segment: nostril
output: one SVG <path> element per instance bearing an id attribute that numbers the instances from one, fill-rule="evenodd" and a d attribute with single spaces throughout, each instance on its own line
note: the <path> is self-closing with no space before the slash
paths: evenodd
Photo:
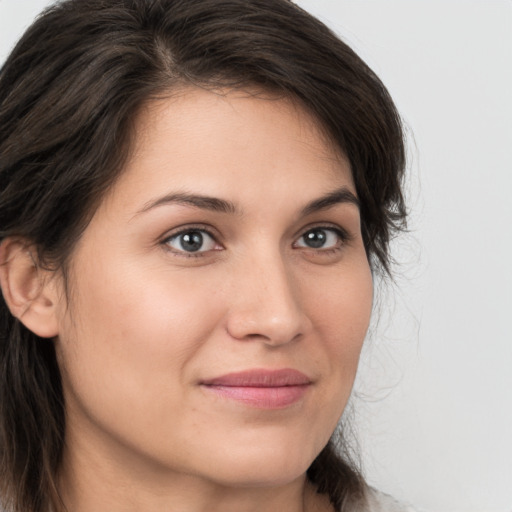
<path id="1" fill-rule="evenodd" d="M 296 277 L 283 259 L 281 253 L 275 253 L 274 249 L 267 246 L 255 254 L 251 252 L 251 258 L 243 261 L 237 269 L 238 283 L 236 294 L 232 295 L 229 309 L 226 320 L 227 331 L 234 340 L 256 341 L 275 346 L 286 344 L 299 339 L 308 329 L 309 321 L 303 303 Z"/>
<path id="2" fill-rule="evenodd" d="M 295 312 L 279 318 L 274 315 L 270 315 L 263 310 L 258 309 L 251 312 L 232 312 L 228 320 L 226 328 L 227 332 L 231 338 L 241 341 L 257 341 L 269 345 L 277 346 L 293 342 L 302 337 L 304 331 L 305 321 L 305 317 L 299 312 Z"/>

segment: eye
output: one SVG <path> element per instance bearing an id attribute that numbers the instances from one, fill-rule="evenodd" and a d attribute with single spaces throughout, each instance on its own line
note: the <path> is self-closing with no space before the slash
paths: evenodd
<path id="1" fill-rule="evenodd" d="M 173 250 L 177 252 L 192 253 L 200 253 L 214 250 L 219 246 L 215 240 L 209 233 L 204 230 L 198 229 L 189 229 L 176 234 L 166 239 L 165 244 Z"/>
<path id="2" fill-rule="evenodd" d="M 304 247 L 312 249 L 335 249 L 340 247 L 345 240 L 345 238 L 342 232 L 333 228 L 317 227 L 319 228 L 314 228 L 307 231 L 293 244 L 297 247 Z"/>

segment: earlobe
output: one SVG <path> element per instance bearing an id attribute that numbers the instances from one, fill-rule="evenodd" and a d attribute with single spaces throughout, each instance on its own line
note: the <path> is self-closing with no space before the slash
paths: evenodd
<path id="1" fill-rule="evenodd" d="M 58 335 L 58 324 L 56 310 L 56 294 L 51 271 L 40 268 L 34 255 L 34 250 L 23 240 L 19 239 L 7 238 L 0 245 L 0 286 L 5 300 L 12 314 L 17 318 L 30 330 L 40 337 L 50 338 Z"/>

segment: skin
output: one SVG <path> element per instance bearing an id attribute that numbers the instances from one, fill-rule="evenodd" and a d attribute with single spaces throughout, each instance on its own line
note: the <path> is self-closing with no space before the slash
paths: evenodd
<path id="1" fill-rule="evenodd" d="M 263 99 L 236 91 L 222 94 L 189 88 L 179 95 L 147 104 L 136 121 L 136 144 L 126 169 L 102 202 L 71 255 L 68 297 L 61 280 L 54 279 L 51 300 L 55 310 L 56 346 L 63 381 L 67 418 L 66 445 L 59 478 L 62 497 L 68 509 L 76 512 L 119 511 L 233 512 L 270 511 L 292 512 L 332 510 L 327 500 L 310 489 L 305 479 L 305 471 L 330 438 L 350 395 L 372 307 L 372 278 L 361 237 L 359 208 L 345 193 L 355 194 L 349 164 L 332 146 L 307 113 L 287 99 Z M 251 369 L 296 368 L 312 381 L 304 395 L 290 406 L 269 410 L 222 397 L 206 391 L 200 382 L 225 374 Z M 186 253 L 176 233 L 181 230 L 209 230 L 200 251 Z M 206 204 L 191 204 L 190 196 L 207 196 L 229 202 L 231 211 L 218 211 Z M 304 212 L 306 206 L 340 189 L 345 192 L 328 206 Z M 322 247 L 308 247 L 303 235 L 316 228 L 328 238 Z M 168 196 L 188 195 L 172 202 Z"/>

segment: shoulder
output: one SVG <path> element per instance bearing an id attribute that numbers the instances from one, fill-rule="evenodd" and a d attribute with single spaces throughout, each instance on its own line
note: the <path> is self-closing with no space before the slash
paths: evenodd
<path id="1" fill-rule="evenodd" d="M 420 512 L 410 506 L 399 502 L 392 497 L 376 490 L 372 488 L 368 488 L 366 494 L 366 507 L 363 512 Z"/>

